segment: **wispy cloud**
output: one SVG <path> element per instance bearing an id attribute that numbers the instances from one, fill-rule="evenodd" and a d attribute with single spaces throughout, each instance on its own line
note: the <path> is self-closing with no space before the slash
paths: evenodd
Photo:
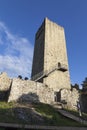
<path id="1" fill-rule="evenodd" d="M 3 22 L 0 22 L 0 72 L 3 72 L 4 71 L 8 73 L 9 75 L 9 76 L 13 77 L 17 76 L 16 77 L 19 75 L 22 75 L 24 78 L 25 76 L 29 77 L 31 72 L 32 56 L 33 51 L 33 47 L 32 45 L 27 38 L 23 37 L 20 37 L 17 35 L 12 34 Z"/>

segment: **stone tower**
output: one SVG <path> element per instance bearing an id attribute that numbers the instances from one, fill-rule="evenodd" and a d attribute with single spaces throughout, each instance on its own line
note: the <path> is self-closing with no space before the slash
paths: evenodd
<path id="1" fill-rule="evenodd" d="M 64 32 L 64 28 L 51 21 L 47 18 L 46 17 L 41 26 L 38 30 L 36 34 L 35 41 L 34 55 L 33 57 L 32 72 L 31 79 L 35 81 L 41 82 L 45 84 L 49 87 L 53 89 L 55 91 L 57 91 L 61 89 L 70 89 L 70 80 L 68 64 L 66 48 L 65 36 Z"/>

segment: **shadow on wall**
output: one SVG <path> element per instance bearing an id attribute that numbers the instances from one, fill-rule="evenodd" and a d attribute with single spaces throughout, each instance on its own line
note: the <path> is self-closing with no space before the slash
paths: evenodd
<path id="1" fill-rule="evenodd" d="M 0 101 L 6 101 L 7 103 L 9 96 L 12 84 L 12 81 L 11 83 L 8 90 L 2 90 L 4 91 L 0 90 Z"/>
<path id="2" fill-rule="evenodd" d="M 38 95 L 35 93 L 29 92 L 31 93 L 26 94 L 22 94 L 22 97 L 21 95 L 17 101 L 18 102 L 24 102 L 27 103 L 25 102 L 29 103 L 33 103 L 31 102 L 35 103 L 39 103 L 40 102 L 39 99 Z"/>
<path id="3" fill-rule="evenodd" d="M 0 101 L 7 101 L 8 97 L 8 91 L 0 91 Z"/>

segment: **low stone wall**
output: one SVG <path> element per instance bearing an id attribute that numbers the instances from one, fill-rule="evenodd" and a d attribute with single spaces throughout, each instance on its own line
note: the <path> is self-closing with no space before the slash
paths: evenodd
<path id="1" fill-rule="evenodd" d="M 9 90 L 11 83 L 12 80 L 8 77 L 7 73 L 4 72 L 0 74 L 0 91 L 5 91 Z"/>
<path id="2" fill-rule="evenodd" d="M 4 72 L 0 74 L 0 101 L 7 101 L 9 93 L 12 80 L 11 80 L 5 72 Z"/>
<path id="3" fill-rule="evenodd" d="M 12 101 L 27 102 L 39 102 L 51 104 L 54 104 L 54 91 L 50 88 L 44 84 L 36 82 L 29 80 L 24 80 L 16 78 L 17 79 L 13 79 L 13 80 L 10 93 L 9 97 L 8 102 Z M 60 92 L 61 101 L 63 108 L 72 109 L 77 110 L 77 102 L 79 98 L 79 94 L 77 90 L 75 89 L 72 90 L 72 91 L 68 89 L 61 89 Z"/>
<path id="4" fill-rule="evenodd" d="M 62 103 L 62 105 L 64 108 L 73 109 L 77 109 L 77 102 L 79 98 L 79 94 L 77 90 L 75 89 L 72 90 L 72 91 L 69 89 L 64 89 L 56 90 L 56 91 L 51 88 L 50 87 L 45 85 L 45 84 L 29 80 L 24 80 L 17 78 L 12 79 L 12 80 L 8 77 L 6 73 L 2 73 L 0 76 L 0 101 L 3 100 L 7 101 L 8 99 L 8 102 L 12 101 L 29 102 L 39 102 L 51 104 L 55 104 L 55 92 L 58 92 L 59 94 L 60 95 L 56 98 L 61 98 L 58 101 Z M 82 97 L 82 105 L 84 110 L 84 104 L 86 104 L 86 100 L 87 98 L 83 96 Z"/>
<path id="5" fill-rule="evenodd" d="M 79 93 L 74 87 L 72 91 L 67 89 L 63 89 L 59 92 L 61 92 L 61 102 L 63 103 L 63 107 L 69 109 L 77 110 L 77 103 L 79 100 Z"/>
<path id="6" fill-rule="evenodd" d="M 13 78 L 13 80 L 10 93 L 9 97 L 8 102 L 12 101 L 16 101 L 16 100 L 24 102 L 41 102 L 51 104 L 54 100 L 54 94 L 53 90 L 44 85 L 44 84 L 36 82 L 29 80 L 23 80 L 15 78 L 14 80 Z"/>

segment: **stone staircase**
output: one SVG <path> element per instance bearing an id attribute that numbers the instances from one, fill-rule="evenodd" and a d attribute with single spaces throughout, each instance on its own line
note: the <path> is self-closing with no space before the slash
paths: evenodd
<path id="1" fill-rule="evenodd" d="M 87 120 L 81 119 L 83 118 L 72 114 L 69 112 L 65 110 L 60 109 L 56 109 L 58 112 L 64 116 L 74 120 L 81 123 L 82 124 L 87 125 Z"/>
<path id="2" fill-rule="evenodd" d="M 81 123 L 82 124 L 87 125 L 87 120 L 86 120 L 81 117 L 74 115 L 67 111 L 63 109 L 62 104 L 61 102 L 56 102 L 51 105 L 55 108 L 56 112 L 57 111 L 64 116 L 76 121 Z"/>
<path id="3" fill-rule="evenodd" d="M 54 108 L 58 109 L 62 109 L 62 103 L 58 102 L 56 102 L 52 104 Z"/>

